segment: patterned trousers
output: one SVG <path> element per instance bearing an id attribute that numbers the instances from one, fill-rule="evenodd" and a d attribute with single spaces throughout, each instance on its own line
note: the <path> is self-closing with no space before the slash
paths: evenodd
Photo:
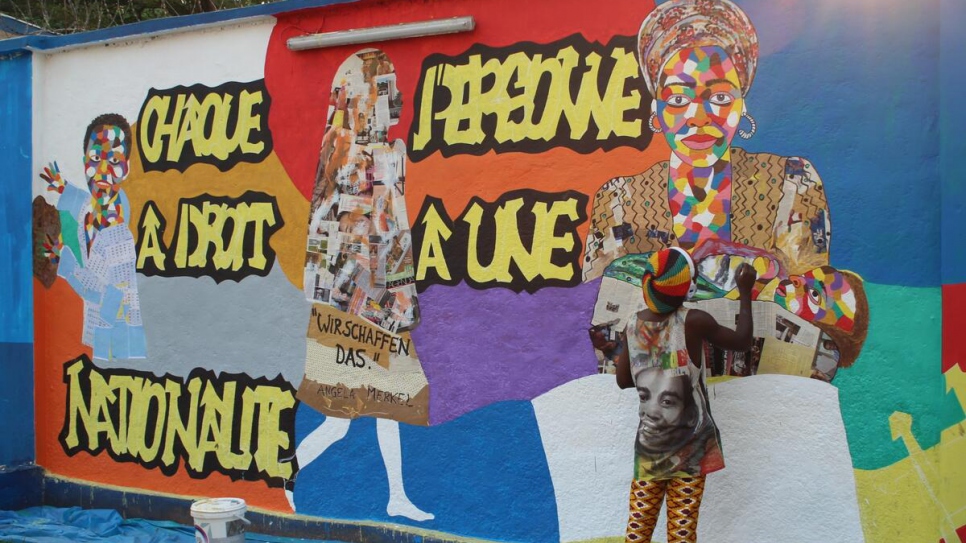
<path id="1" fill-rule="evenodd" d="M 705 476 L 676 478 L 667 480 L 636 480 L 632 482 L 629 502 L 630 510 L 626 534 L 626 543 L 650 543 L 651 539 L 665 495 L 667 496 L 667 523 L 668 543 L 696 543 L 696 537 L 699 508 L 705 485 Z"/>

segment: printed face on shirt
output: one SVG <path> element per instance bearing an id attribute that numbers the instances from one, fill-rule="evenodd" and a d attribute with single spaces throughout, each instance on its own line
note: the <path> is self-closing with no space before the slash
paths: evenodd
<path id="1" fill-rule="evenodd" d="M 96 196 L 114 195 L 119 189 L 119 185 L 127 176 L 129 169 L 128 155 L 129 149 L 129 142 L 125 141 L 124 131 L 119 127 L 112 125 L 103 125 L 95 129 L 88 138 L 85 151 L 85 173 L 91 193 Z"/>
<path id="2" fill-rule="evenodd" d="M 744 106 L 738 74 L 731 60 L 721 48 L 716 46 L 706 46 L 682 50 L 667 61 L 661 74 L 656 98 L 658 119 L 663 133 L 674 154 L 687 164 L 697 167 L 709 167 L 725 155 L 737 130 Z"/>
<path id="3" fill-rule="evenodd" d="M 654 367 L 638 375 L 636 383 L 641 403 L 640 408 L 641 412 L 638 436 L 639 443 L 645 450 L 655 453 L 670 452 L 680 447 L 692 433 L 697 423 L 697 413 L 688 376 Z"/>

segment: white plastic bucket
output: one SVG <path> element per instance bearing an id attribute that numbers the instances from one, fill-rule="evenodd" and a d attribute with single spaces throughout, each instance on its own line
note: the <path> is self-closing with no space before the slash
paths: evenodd
<path id="1" fill-rule="evenodd" d="M 243 543 L 245 539 L 245 528 L 250 522 L 244 516 L 247 509 L 245 500 L 238 498 L 213 498 L 193 502 L 190 511 L 194 520 L 195 536 L 196 543 Z"/>

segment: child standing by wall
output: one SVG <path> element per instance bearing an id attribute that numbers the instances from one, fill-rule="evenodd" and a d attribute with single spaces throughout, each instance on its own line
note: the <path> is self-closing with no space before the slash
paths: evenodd
<path id="1" fill-rule="evenodd" d="M 668 543 L 692 543 L 696 541 L 698 514 L 707 474 L 724 468 L 719 435 L 709 409 L 702 359 L 702 344 L 706 341 L 726 349 L 741 351 L 750 349 L 752 342 L 751 290 L 757 273 L 746 263 L 736 272 L 740 296 L 740 312 L 736 331 L 721 326 L 705 311 L 684 309 L 683 303 L 695 290 L 696 267 L 686 250 L 675 247 L 652 253 L 642 283 L 643 295 L 647 308 L 639 312 L 626 328 L 623 347 L 616 364 L 617 383 L 622 388 L 636 387 L 640 397 L 640 419 L 635 446 L 635 464 L 630 496 L 630 513 L 626 534 L 627 542 L 650 542 L 663 500 L 667 496 L 668 522 Z"/>

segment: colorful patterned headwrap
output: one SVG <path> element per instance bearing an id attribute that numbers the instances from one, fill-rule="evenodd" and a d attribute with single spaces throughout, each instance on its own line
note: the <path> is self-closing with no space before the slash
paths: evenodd
<path id="1" fill-rule="evenodd" d="M 639 32 L 638 45 L 638 57 L 646 84 L 652 96 L 657 96 L 657 86 L 659 74 L 670 57 L 683 49 L 706 46 L 719 46 L 726 52 L 736 68 L 741 86 L 742 95 L 747 95 L 755 75 L 759 51 L 757 34 L 746 14 L 729 0 L 669 0 L 657 6 L 645 19 Z"/>
<path id="2" fill-rule="evenodd" d="M 692 282 L 693 272 L 689 259 L 682 251 L 671 249 L 664 249 L 653 253 L 648 258 L 647 268 L 642 278 L 642 292 L 647 307 L 656 314 L 664 314 L 676 310 L 685 300 Z"/>

